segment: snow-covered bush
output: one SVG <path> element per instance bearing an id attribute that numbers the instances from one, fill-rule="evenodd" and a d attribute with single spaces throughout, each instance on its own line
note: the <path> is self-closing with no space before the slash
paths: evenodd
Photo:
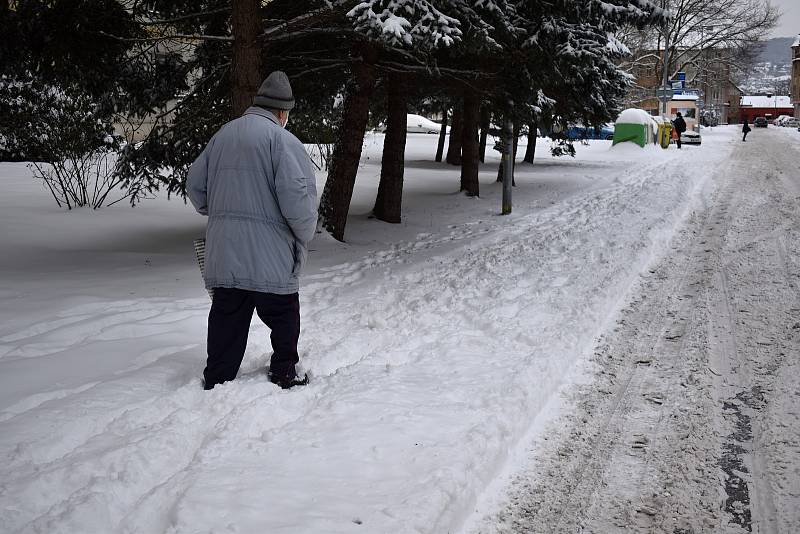
<path id="1" fill-rule="evenodd" d="M 553 144 L 550 149 L 552 157 L 557 157 L 566 156 L 575 157 L 576 152 L 574 145 L 572 141 L 565 139 L 555 139 Z"/>
<path id="2" fill-rule="evenodd" d="M 114 133 L 111 116 L 101 111 L 99 105 L 78 91 L 46 84 L 37 84 L 32 77 L 22 81 L 3 76 L 0 80 L 0 132 L 2 156 L 6 159 L 31 162 L 35 177 L 42 180 L 58 205 L 69 208 L 87 206 L 97 208 L 137 194 L 136 187 L 120 188 L 122 181 L 115 176 L 116 155 L 123 139 Z"/>
<path id="3" fill-rule="evenodd" d="M 715 110 L 704 109 L 700 111 L 700 121 L 703 126 L 707 126 L 711 127 L 719 125 L 719 113 Z"/>

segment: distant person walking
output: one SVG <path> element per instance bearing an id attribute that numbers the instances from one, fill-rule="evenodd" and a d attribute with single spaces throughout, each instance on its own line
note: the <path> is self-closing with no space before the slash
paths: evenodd
<path id="1" fill-rule="evenodd" d="M 682 116 L 682 112 L 676 112 L 676 118 L 673 122 L 673 125 L 677 133 L 676 140 L 678 150 L 681 149 L 681 138 L 682 134 L 686 131 L 687 127 L 686 123 Z"/>
<path id="2" fill-rule="evenodd" d="M 307 376 L 297 377 L 295 366 L 299 359 L 297 347 L 300 331 L 298 281 L 317 222 L 316 183 L 310 159 L 300 141 L 285 129 L 294 100 L 288 77 L 281 71 L 270 73 L 260 87 L 251 107 L 240 117 L 224 125 L 213 137 L 189 170 L 187 181 L 187 195 L 198 212 L 209 217 L 206 235 L 205 285 L 214 292 L 208 320 L 207 365 L 204 371 L 204 390 L 236 378 L 245 352 L 253 310 L 271 330 L 272 355 L 269 370 L 269 380 L 284 389 L 307 383 Z"/>
<path id="3" fill-rule="evenodd" d="M 748 134 L 751 130 L 751 128 L 749 127 L 747 119 L 744 119 L 742 130 L 743 136 L 743 142 L 746 142 L 746 138 Z"/>

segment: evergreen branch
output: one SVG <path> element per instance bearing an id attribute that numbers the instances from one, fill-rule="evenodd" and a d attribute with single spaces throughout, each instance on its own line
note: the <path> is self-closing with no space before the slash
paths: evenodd
<path id="1" fill-rule="evenodd" d="M 269 42 L 275 42 L 285 40 L 289 40 L 314 35 L 332 35 L 346 37 L 362 38 L 365 36 L 354 30 L 349 30 L 333 27 L 331 28 L 320 28 L 304 29 L 277 35 L 269 38 Z M 265 38 L 267 34 L 263 34 L 258 38 Z"/>
<path id="2" fill-rule="evenodd" d="M 197 34 L 174 34 L 156 37 L 138 38 L 126 38 L 113 35 L 103 31 L 96 31 L 97 34 L 105 37 L 125 42 L 156 42 L 170 40 L 190 40 L 213 41 L 233 42 L 234 38 L 231 36 L 216 36 Z"/>
<path id="3" fill-rule="evenodd" d="M 460 76 L 478 79 L 482 78 L 487 79 L 491 79 L 496 78 L 494 74 L 479 70 L 471 70 L 441 67 L 437 66 L 431 67 L 420 65 L 417 66 L 389 61 L 379 61 L 376 66 L 385 70 L 397 72 L 416 72 L 437 73 L 447 75 L 451 77 L 456 77 Z M 463 78 L 458 79 L 463 80 Z"/>
<path id="4" fill-rule="evenodd" d="M 182 108 L 189 98 L 199 93 L 205 86 L 204 84 L 208 81 L 216 77 L 218 72 L 226 69 L 230 67 L 231 62 L 227 62 L 216 66 L 205 76 L 194 83 L 194 88 L 182 98 L 171 108 L 165 107 L 164 111 L 153 117 L 154 124 L 156 124 L 166 117 Z"/>
<path id="5" fill-rule="evenodd" d="M 194 13 L 181 16 L 169 19 L 151 20 L 139 22 L 143 26 L 150 26 L 170 24 L 183 21 L 221 13 L 225 13 L 230 11 L 230 7 L 226 7 L 213 10 Z"/>
<path id="6" fill-rule="evenodd" d="M 289 30 L 296 27 L 307 27 L 323 20 L 328 16 L 335 15 L 341 12 L 346 12 L 358 3 L 354 0 L 339 0 L 336 2 L 332 2 L 322 8 L 317 9 L 296 17 L 264 31 L 260 36 L 262 38 L 270 37 L 271 35 Z"/>
<path id="7" fill-rule="evenodd" d="M 338 64 L 326 65 L 322 66 L 305 70 L 298 73 L 294 74 L 295 77 L 301 77 L 312 73 L 329 70 L 334 69 L 340 69 L 343 65 L 336 63 Z"/>

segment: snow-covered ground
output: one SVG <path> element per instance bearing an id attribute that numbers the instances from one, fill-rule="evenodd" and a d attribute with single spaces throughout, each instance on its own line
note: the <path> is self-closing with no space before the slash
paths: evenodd
<path id="1" fill-rule="evenodd" d="M 797 380 L 800 346 L 800 134 L 769 129 L 741 143 L 728 160 L 711 171 L 700 204 L 672 240 L 669 252 L 649 267 L 629 293 L 629 299 L 613 327 L 601 335 L 592 359 L 595 369 L 591 381 L 566 388 L 569 405 L 553 425 L 527 443 L 524 456 L 502 480 L 503 492 L 472 519 L 469 532 L 492 533 L 540 532 L 713 533 L 784 533 L 800 531 L 800 387 Z"/>
<path id="2" fill-rule="evenodd" d="M 563 404 L 559 391 L 591 379 L 596 341 L 613 326 L 641 275 L 670 252 L 670 243 L 709 196 L 711 177 L 739 146 L 735 127 L 704 131 L 703 146 L 674 150 L 614 147 L 602 140 L 579 146 L 576 159 L 552 159 L 542 139 L 535 165 L 518 164 L 513 215 L 501 217 L 496 153 L 490 153 L 481 176 L 481 199 L 458 195 L 458 170 L 432 161 L 437 136 L 409 135 L 402 225 L 388 225 L 369 218 L 379 175 L 381 135 L 369 136 L 344 244 L 318 234 L 301 285 L 301 364 L 313 375 L 310 386 L 284 392 L 267 382 L 263 373 L 270 351 L 267 328 L 253 320 L 248 351 L 238 380 L 205 392 L 200 388 L 208 301 L 195 266 L 191 241 L 203 234 L 204 220 L 179 200 L 155 199 L 132 209 L 120 205 L 96 213 L 59 211 L 23 164 L 1 164 L 0 259 L 0 523 L 7 532 L 411 532 L 442 533 L 477 527 L 504 496 L 504 480 L 523 465 L 526 447 L 540 438 Z"/>

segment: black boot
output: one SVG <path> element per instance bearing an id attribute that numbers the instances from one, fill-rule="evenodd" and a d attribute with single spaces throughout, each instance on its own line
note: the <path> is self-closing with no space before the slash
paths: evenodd
<path id="1" fill-rule="evenodd" d="M 298 376 L 285 376 L 273 375 L 272 373 L 268 373 L 269 380 L 283 389 L 289 389 L 296 386 L 303 386 L 308 384 L 309 380 L 307 374 L 304 374 L 302 378 Z"/>

